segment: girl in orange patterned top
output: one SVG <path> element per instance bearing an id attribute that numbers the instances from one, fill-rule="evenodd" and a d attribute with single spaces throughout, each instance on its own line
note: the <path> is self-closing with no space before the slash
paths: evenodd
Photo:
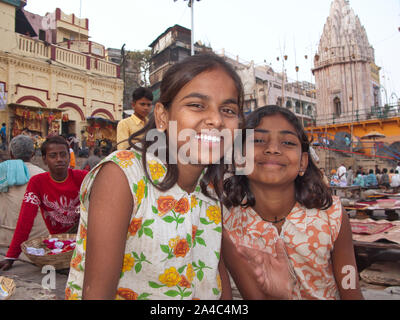
<path id="1" fill-rule="evenodd" d="M 254 129 L 253 133 L 246 137 L 245 143 L 254 142 L 254 152 L 246 155 L 246 161 L 254 159 L 254 170 L 248 175 L 235 175 L 226 180 L 224 185 L 227 198 L 225 204 L 228 209 L 224 212 L 223 221 L 224 225 L 222 250 L 225 263 L 244 299 L 267 299 L 271 298 L 298 299 L 362 299 L 358 281 L 358 275 L 353 249 L 351 229 L 347 215 L 343 213 L 342 207 L 339 199 L 331 196 L 329 189 L 323 182 L 321 173 L 312 160 L 309 154 L 309 141 L 301 124 L 294 114 L 286 109 L 276 106 L 268 106 L 256 110 L 247 118 L 246 129 Z"/>

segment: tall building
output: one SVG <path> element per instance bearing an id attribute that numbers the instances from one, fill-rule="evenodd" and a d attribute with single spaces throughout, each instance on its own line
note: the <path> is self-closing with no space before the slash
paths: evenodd
<path id="1" fill-rule="evenodd" d="M 351 122 L 368 119 L 370 113 L 380 106 L 380 93 L 379 72 L 380 68 L 376 67 L 374 49 L 369 42 L 366 31 L 347 0 L 334 0 L 331 5 L 330 14 L 326 21 L 320 41 L 317 54 L 315 56 L 313 73 L 315 77 L 318 106 L 317 113 L 317 124 L 322 125 L 326 123 Z"/>
<path id="2" fill-rule="evenodd" d="M 265 66 L 257 66 L 252 62 L 241 61 L 238 56 L 230 57 L 224 50 L 220 53 L 214 52 L 222 57 L 230 64 L 234 67 L 243 82 L 245 95 L 244 108 L 245 113 L 249 113 L 259 107 L 275 104 L 282 104 L 283 99 L 285 101 L 284 106 L 292 110 L 302 120 L 305 125 L 309 125 L 314 124 L 316 105 L 314 85 L 307 82 L 288 82 L 287 77 L 274 71 L 271 67 Z M 178 25 L 169 28 L 151 43 L 152 55 L 150 67 L 150 82 L 156 101 L 159 96 L 159 89 L 162 78 L 168 68 L 177 62 L 191 55 L 191 30 Z M 212 48 L 197 41 L 195 44 L 195 53 L 208 52 L 213 52 Z"/>
<path id="3" fill-rule="evenodd" d="M 248 113 L 260 107 L 271 105 L 277 105 L 281 106 L 284 100 L 283 107 L 287 108 L 293 112 L 302 122 L 306 126 L 314 124 L 316 108 L 315 89 L 314 84 L 304 81 L 297 81 L 293 82 L 288 79 L 287 75 L 273 70 L 273 68 L 267 65 L 255 65 L 253 61 L 249 62 L 241 61 L 237 55 L 236 58 L 231 57 L 223 51 L 219 55 L 223 57 L 227 62 L 231 64 L 239 75 L 243 83 L 245 96 L 244 107 L 244 112 Z"/>
<path id="4" fill-rule="evenodd" d="M 159 89 L 163 76 L 170 66 L 190 56 L 191 52 L 191 30 L 179 25 L 175 25 L 166 30 L 152 42 L 149 46 L 151 49 L 152 56 L 150 64 L 150 84 L 153 91 L 155 100 L 159 99 Z M 195 49 L 195 53 L 211 51 L 212 49 L 198 42 L 194 44 Z"/>

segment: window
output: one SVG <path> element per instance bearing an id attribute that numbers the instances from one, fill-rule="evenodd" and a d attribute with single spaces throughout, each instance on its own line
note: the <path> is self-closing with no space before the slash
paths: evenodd
<path id="1" fill-rule="evenodd" d="M 339 97 L 336 97 L 333 102 L 334 102 L 334 114 L 336 117 L 340 117 L 342 112 L 341 107 L 341 101 Z"/>
<path id="2" fill-rule="evenodd" d="M 292 105 L 292 103 L 289 99 L 286 103 L 286 108 L 291 109 Z"/>
<path id="3" fill-rule="evenodd" d="M 374 86 L 373 90 L 374 100 L 374 106 L 378 106 L 380 105 L 379 92 L 379 88 L 375 86 Z"/>
<path id="4" fill-rule="evenodd" d="M 301 112 L 301 105 L 299 101 L 296 101 L 295 106 L 295 112 L 298 114 L 302 113 Z"/>
<path id="5" fill-rule="evenodd" d="M 306 113 L 308 116 L 312 116 L 313 112 L 312 110 L 312 106 L 310 105 L 308 105 L 306 111 L 307 109 Z"/>
<path id="6" fill-rule="evenodd" d="M 46 32 L 44 30 L 40 29 L 39 30 L 39 40 L 44 41 L 46 41 Z"/>
<path id="7" fill-rule="evenodd" d="M 261 104 L 266 104 L 266 97 L 265 93 L 264 88 L 260 88 L 259 91 L 259 99 L 262 100 L 263 100 L 263 103 Z"/>

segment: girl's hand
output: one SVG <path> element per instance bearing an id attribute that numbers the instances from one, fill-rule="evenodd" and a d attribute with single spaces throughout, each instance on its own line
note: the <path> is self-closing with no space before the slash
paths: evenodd
<path id="1" fill-rule="evenodd" d="M 260 287 L 266 295 L 281 299 L 289 300 L 292 299 L 292 294 L 296 280 L 294 275 L 291 271 L 291 267 L 285 249 L 284 243 L 282 239 L 278 239 L 275 246 L 276 251 L 276 255 L 275 257 L 271 254 L 266 253 L 256 249 L 242 246 L 238 246 L 238 251 L 248 262 L 252 268 L 252 272 L 256 280 Z"/>

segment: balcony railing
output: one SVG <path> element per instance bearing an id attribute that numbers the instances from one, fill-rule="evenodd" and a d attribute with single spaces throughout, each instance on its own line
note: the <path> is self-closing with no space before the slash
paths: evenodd
<path id="1" fill-rule="evenodd" d="M 33 56 L 35 57 L 50 58 L 50 53 L 49 46 L 44 43 L 45 42 L 40 41 L 36 41 L 33 39 L 29 37 L 24 36 L 17 34 L 18 44 L 18 49 L 25 55 Z"/>
<path id="2" fill-rule="evenodd" d="M 73 67 L 77 68 L 82 69 L 86 68 L 86 59 L 85 55 L 66 49 L 54 46 L 52 46 L 51 49 L 52 54 L 51 55 L 51 59 L 57 62 Z"/>
<path id="3" fill-rule="evenodd" d="M 86 54 L 97 56 L 97 58 L 104 58 L 105 56 L 105 50 L 104 46 L 98 43 L 92 41 L 82 40 L 81 41 L 75 40 L 70 40 L 59 43 L 57 43 L 58 46 L 74 51 Z"/>
<path id="4" fill-rule="evenodd" d="M 363 55 L 358 55 L 353 57 L 351 56 L 342 57 L 340 56 L 330 57 L 326 55 L 323 55 L 319 60 L 315 62 L 314 70 L 319 69 L 328 65 L 341 64 L 345 63 L 362 61 L 366 62 L 371 60 L 371 58 L 367 56 Z"/>
<path id="5" fill-rule="evenodd" d="M 317 115 L 316 120 L 316 126 L 323 125 L 340 124 L 356 122 L 368 120 L 372 120 L 387 119 L 393 117 L 400 117 L 400 104 L 394 104 L 392 105 L 387 105 L 382 107 L 378 106 L 372 106 L 371 108 L 362 110 L 357 110 L 354 112 L 342 113 L 339 115 L 335 114 L 331 114 Z"/>
<path id="6" fill-rule="evenodd" d="M 70 67 L 88 71 L 110 77 L 120 78 L 120 68 L 117 64 L 75 51 L 55 45 L 46 43 L 42 41 L 33 39 L 24 35 L 16 34 L 18 42 L 18 52 L 26 56 L 51 60 Z"/>

